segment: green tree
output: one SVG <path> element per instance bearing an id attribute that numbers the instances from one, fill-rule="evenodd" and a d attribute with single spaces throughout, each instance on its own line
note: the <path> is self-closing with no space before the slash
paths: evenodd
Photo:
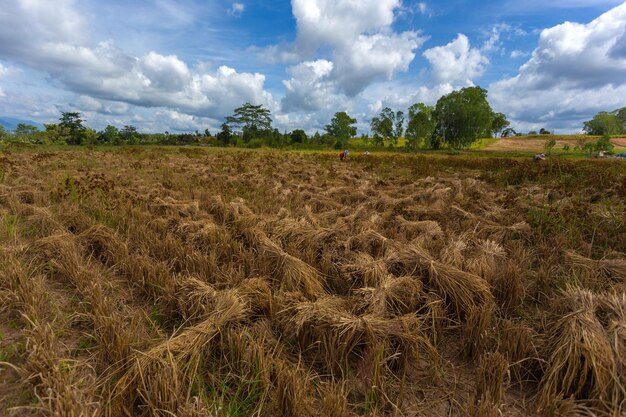
<path id="1" fill-rule="evenodd" d="M 495 138 L 502 134 L 502 132 L 510 126 L 510 122 L 507 119 L 505 114 L 501 113 L 494 113 L 493 116 L 492 127 L 491 129 Z"/>
<path id="2" fill-rule="evenodd" d="M 389 107 L 385 107 L 378 116 L 373 118 L 370 124 L 371 129 L 375 136 L 380 137 L 375 142 L 380 143 L 380 138 L 384 141 L 388 141 L 390 145 L 397 146 L 399 139 L 404 134 L 404 115 L 403 111 L 393 112 Z"/>
<path id="3" fill-rule="evenodd" d="M 343 145 L 344 145 L 347 140 L 353 137 L 357 134 L 357 129 L 353 125 L 357 123 L 356 119 L 351 117 L 345 112 L 337 112 L 331 120 L 330 124 L 325 127 L 325 131 Z"/>
<path id="4" fill-rule="evenodd" d="M 612 135 L 621 133 L 623 127 L 617 114 L 606 112 L 600 112 L 591 120 L 584 122 L 583 130 L 590 135 L 602 135 L 607 134 Z"/>
<path id="5" fill-rule="evenodd" d="M 68 135 L 65 140 L 68 144 L 73 145 L 80 145 L 83 140 L 83 132 L 85 128 L 83 124 L 84 121 L 81 116 L 80 112 L 62 112 L 59 125 L 67 131 Z"/>
<path id="6" fill-rule="evenodd" d="M 436 132 L 440 136 L 442 141 L 451 148 L 456 149 L 467 148 L 479 138 L 490 137 L 492 132 L 493 112 L 487 100 L 487 91 L 479 87 L 467 87 L 459 91 L 455 91 L 439 99 L 435 108 L 434 117 L 437 122 Z"/>
<path id="7" fill-rule="evenodd" d="M 45 135 L 48 141 L 55 144 L 67 144 L 70 134 L 68 128 L 59 124 L 44 124 L 45 130 Z"/>
<path id="8" fill-rule="evenodd" d="M 130 144 L 135 144 L 137 141 L 139 136 L 136 127 L 131 125 L 124 125 L 122 129 L 119 132 L 119 136 L 123 142 Z"/>
<path id="9" fill-rule="evenodd" d="M 544 148 L 547 154 L 548 152 L 548 155 L 552 151 L 556 144 L 556 140 L 554 139 L 548 139 L 544 144 Z"/>
<path id="10" fill-rule="evenodd" d="M 227 123 L 223 123 L 221 127 L 222 129 L 216 136 L 218 141 L 224 146 L 228 146 L 231 141 L 233 136 L 230 127 Z"/>
<path id="11" fill-rule="evenodd" d="M 614 113 L 616 116 L 619 122 L 620 126 L 620 133 L 626 133 L 626 107 L 624 107 L 614 111 Z"/>
<path id="12" fill-rule="evenodd" d="M 0 124 L 0 140 L 5 140 L 8 136 L 8 134 L 4 126 Z"/>
<path id="13" fill-rule="evenodd" d="M 411 106 L 408 111 L 408 120 L 406 132 L 406 146 L 409 148 L 414 150 L 420 147 L 421 144 L 424 143 L 426 138 L 430 138 L 434 131 L 436 126 L 435 120 L 433 118 L 433 108 L 422 103 L 416 103 Z"/>
<path id="14" fill-rule="evenodd" d="M 501 134 L 501 137 L 505 138 L 507 137 L 511 137 L 518 136 L 518 132 L 516 132 L 513 128 L 507 127 L 509 128 L 504 129 Z"/>
<path id="15" fill-rule="evenodd" d="M 307 136 L 303 129 L 297 129 L 290 133 L 290 141 L 293 143 L 305 143 L 307 140 Z"/>
<path id="16" fill-rule="evenodd" d="M 40 130 L 35 126 L 27 124 L 19 123 L 16 127 L 14 131 L 14 135 L 27 137 L 33 135 L 35 135 Z"/>
<path id="17" fill-rule="evenodd" d="M 112 125 L 107 125 L 104 130 L 99 133 L 99 140 L 101 143 L 108 144 L 117 145 L 121 144 L 121 141 L 118 128 Z"/>
<path id="18" fill-rule="evenodd" d="M 272 127 L 271 111 L 260 105 L 254 105 L 247 103 L 234 110 L 234 116 L 229 116 L 225 118 L 231 130 L 241 130 L 244 142 L 248 142 L 252 139 L 261 136 L 267 136 L 273 134 Z"/>

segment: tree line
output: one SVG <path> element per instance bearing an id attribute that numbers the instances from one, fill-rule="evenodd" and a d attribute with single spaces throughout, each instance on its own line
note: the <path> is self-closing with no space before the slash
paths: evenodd
<path id="1" fill-rule="evenodd" d="M 18 140 L 38 144 L 105 145 L 145 144 L 231 146 L 258 147 L 313 146 L 343 148 L 357 135 L 357 120 L 344 111 L 336 112 L 323 131 L 310 136 L 302 129 L 296 129 L 290 132 L 280 132 L 274 128 L 270 110 L 260 105 L 246 103 L 234 110 L 233 114 L 226 117 L 219 131 L 213 134 L 207 129 L 190 133 L 140 133 L 135 126 L 125 125 L 121 129 L 110 125 L 99 131 L 87 127 L 80 112 L 62 112 L 58 123 L 45 124 L 45 130 L 41 131 L 34 126 L 20 124 L 10 136 L 0 129 L 0 138 Z M 363 145 L 368 146 L 405 147 L 410 150 L 447 148 L 458 149 L 468 148 L 480 138 L 520 135 L 511 128 L 505 115 L 493 111 L 487 100 L 487 90 L 477 87 L 467 87 L 441 97 L 434 107 L 419 102 L 409 107 L 406 112 L 385 107 L 370 123 L 370 132 L 361 136 Z M 405 144 L 399 143 L 402 137 Z"/>

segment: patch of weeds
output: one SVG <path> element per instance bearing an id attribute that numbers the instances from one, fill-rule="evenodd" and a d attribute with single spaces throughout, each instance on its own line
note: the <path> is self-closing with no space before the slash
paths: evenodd
<path id="1" fill-rule="evenodd" d="M 17 214 L 12 213 L 8 213 L 3 216 L 4 218 L 4 228 L 6 236 L 11 239 L 16 239 L 17 237 L 18 226 L 19 218 Z"/>
<path id="2" fill-rule="evenodd" d="M 212 406 L 216 415 L 228 417 L 241 417 L 253 415 L 261 400 L 263 392 L 260 375 L 252 379 L 230 380 L 226 378 L 209 387 L 208 394 L 208 399 Z"/>

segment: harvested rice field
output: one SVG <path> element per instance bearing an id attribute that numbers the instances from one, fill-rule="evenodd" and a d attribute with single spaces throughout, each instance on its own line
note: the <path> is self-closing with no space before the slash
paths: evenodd
<path id="1" fill-rule="evenodd" d="M 457 156 L 355 155 L 341 164 L 334 154 L 222 151 L 194 148 L 125 148 L 117 150 L 6 150 L 0 153 L 0 416 L 506 416 L 624 416 L 626 404 L 626 164 L 619 161 L 556 160 L 534 165 L 530 160 Z"/>

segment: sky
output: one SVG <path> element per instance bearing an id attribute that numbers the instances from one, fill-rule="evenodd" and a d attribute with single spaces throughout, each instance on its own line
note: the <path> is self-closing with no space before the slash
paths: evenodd
<path id="1" fill-rule="evenodd" d="M 544 128 L 560 133 L 576 133 L 596 112 L 626 107 L 626 2 L 611 0 L 422 0 L 104 0 L 0 0 L 0 116 L 49 123 L 58 121 L 61 111 L 81 111 L 88 126 L 99 130 L 110 124 L 117 126 L 132 125 L 144 132 L 218 131 L 225 118 L 243 103 L 261 104 L 271 110 L 275 127 L 284 132 L 303 127 L 308 132 L 322 131 L 336 112 L 345 111 L 357 119 L 359 134 L 369 132 L 369 121 L 385 107 L 404 111 L 415 102 L 434 105 L 441 96 L 464 87 L 477 85 L 489 90 L 488 100 L 495 111 L 506 113 L 514 129 L 523 132 Z"/>

